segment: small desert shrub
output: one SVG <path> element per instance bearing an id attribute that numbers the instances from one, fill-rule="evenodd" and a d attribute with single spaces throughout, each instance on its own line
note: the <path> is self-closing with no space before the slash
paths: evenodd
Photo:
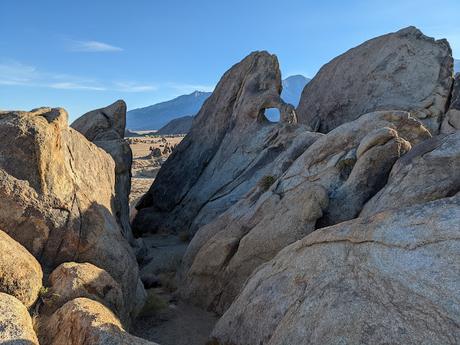
<path id="1" fill-rule="evenodd" d="M 270 187 L 276 180 L 277 179 L 273 176 L 269 175 L 264 175 L 259 182 L 259 185 L 263 191 L 267 191 Z"/>
<path id="2" fill-rule="evenodd" d="M 179 239 L 183 242 L 188 242 L 190 240 L 189 233 L 186 231 L 182 231 L 178 233 L 178 235 Z"/>
<path id="3" fill-rule="evenodd" d="M 140 316 L 151 316 L 167 308 L 169 306 L 168 305 L 167 301 L 166 301 L 156 294 L 155 289 L 149 289 L 145 292 L 147 292 L 147 296 L 146 301 L 143 308 L 140 313 Z"/>
<path id="4" fill-rule="evenodd" d="M 47 306 L 52 306 L 56 303 L 57 303 L 61 296 L 58 294 L 53 292 L 50 288 L 42 286 L 39 291 L 38 296 L 39 302 Z"/>
<path id="5" fill-rule="evenodd" d="M 49 296 L 50 291 L 48 287 L 46 287 L 42 286 L 39 291 L 38 293 L 38 297 L 42 299 L 47 298 L 48 294 Z"/>

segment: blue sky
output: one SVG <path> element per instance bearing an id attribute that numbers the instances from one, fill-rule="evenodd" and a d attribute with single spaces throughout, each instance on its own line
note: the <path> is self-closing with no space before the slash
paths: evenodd
<path id="1" fill-rule="evenodd" d="M 265 0 L 197 1 L 95 0 L 61 1 L 41 0 L 0 0 L 0 109 L 29 109 L 40 106 L 61 106 L 69 111 L 72 119 L 89 110 L 106 105 L 120 98 L 125 99 L 129 109 L 153 104 L 195 90 L 210 90 L 229 67 L 254 50 L 267 50 L 278 55 L 284 77 L 299 73 L 312 77 L 322 65 L 334 57 L 370 38 L 411 25 L 418 26 L 426 35 L 449 40 L 456 57 L 460 57 L 460 0 L 428 1 L 423 0 L 349 1 Z"/>

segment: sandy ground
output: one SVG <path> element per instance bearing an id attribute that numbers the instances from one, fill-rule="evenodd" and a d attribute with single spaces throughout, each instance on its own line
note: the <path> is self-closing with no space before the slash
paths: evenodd
<path id="1" fill-rule="evenodd" d="M 183 136 L 151 136 L 147 137 L 138 137 L 128 138 L 133 153 L 132 180 L 130 199 L 130 204 L 137 200 L 148 191 L 161 166 L 168 157 L 170 153 L 166 153 L 156 157 L 152 157 L 151 153 L 153 149 L 157 148 L 164 152 L 166 146 L 172 148 L 179 143 L 183 138 Z"/>
<path id="2" fill-rule="evenodd" d="M 205 345 L 214 326 L 217 321 L 217 317 L 213 314 L 179 301 L 177 304 L 170 304 L 168 312 L 162 315 L 141 318 L 136 321 L 131 332 L 134 335 L 162 345 Z"/>
<path id="3" fill-rule="evenodd" d="M 167 292 L 159 287 L 156 292 L 165 302 L 168 308 L 151 316 L 145 316 L 137 319 L 130 331 L 133 335 L 164 345 L 205 345 L 217 319 L 216 315 L 187 304 L 182 301 L 177 301 L 171 292 Z M 128 138 L 133 153 L 132 180 L 130 199 L 130 205 L 134 206 L 141 196 L 147 192 L 154 180 L 161 166 L 169 156 L 170 152 L 164 152 L 166 147 L 174 148 L 183 138 L 183 136 L 147 136 Z M 163 152 L 160 156 L 152 156 L 152 150 L 158 148 Z"/>

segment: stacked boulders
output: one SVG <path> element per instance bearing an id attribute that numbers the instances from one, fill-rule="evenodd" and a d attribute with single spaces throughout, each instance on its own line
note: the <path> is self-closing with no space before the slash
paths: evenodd
<path id="1" fill-rule="evenodd" d="M 116 165 L 112 157 L 67 125 L 67 112 L 62 109 L 39 108 L 28 112 L 0 112 L 0 230 L 0 313 L 0 340 L 13 344 L 38 344 L 38 337 L 43 345 L 50 344 L 104 344 L 104 333 L 111 337 L 112 331 L 95 324 L 75 323 L 70 313 L 58 314 L 60 309 L 79 298 L 86 298 L 94 304 L 103 306 L 112 316 L 111 322 L 118 328 L 117 336 L 111 338 L 114 344 L 124 344 L 128 338 L 131 343 L 148 344 L 144 341 L 133 338 L 124 331 L 143 306 L 145 293 L 139 278 L 139 270 L 133 251 L 123 233 L 117 213 L 119 204 L 116 200 Z M 52 332 L 58 321 L 78 326 L 82 334 L 99 328 L 99 342 L 82 338 L 68 338 L 64 341 Z M 97 308 L 86 310 L 88 320 L 96 318 Z M 72 328 L 60 329 L 65 335 Z"/>

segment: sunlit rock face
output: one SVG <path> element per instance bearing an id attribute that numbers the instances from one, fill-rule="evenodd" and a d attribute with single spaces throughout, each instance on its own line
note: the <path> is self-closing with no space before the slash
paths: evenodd
<path id="1" fill-rule="evenodd" d="M 26 307 L 15 297 L 2 292 L 0 292 L 0 343 L 10 345 L 40 345 L 34 330 L 31 317 Z"/>
<path id="2" fill-rule="evenodd" d="M 138 275 L 138 266 L 132 250 L 124 237 L 114 215 L 115 183 L 115 162 L 106 152 L 90 142 L 81 134 L 67 126 L 67 113 L 62 109 L 39 108 L 30 112 L 0 112 L 0 210 L 0 228 L 29 250 L 47 269 L 51 269 L 66 261 L 89 262 L 107 271 L 122 287 L 127 308 L 133 313 L 142 298 L 142 289 Z"/>
<path id="3" fill-rule="evenodd" d="M 43 272 L 39 263 L 24 247 L 14 240 L 4 232 L 0 230 L 0 292 L 6 293 L 15 297 L 27 308 L 31 308 L 38 299 L 40 290 L 42 286 Z"/>
<path id="4" fill-rule="evenodd" d="M 86 298 L 76 298 L 63 305 L 49 320 L 44 328 L 43 342 L 50 345 L 60 345 L 62 344 L 73 345 L 159 345 L 158 344 L 133 336 L 125 331 L 117 317 L 107 307 L 96 301 Z"/>

